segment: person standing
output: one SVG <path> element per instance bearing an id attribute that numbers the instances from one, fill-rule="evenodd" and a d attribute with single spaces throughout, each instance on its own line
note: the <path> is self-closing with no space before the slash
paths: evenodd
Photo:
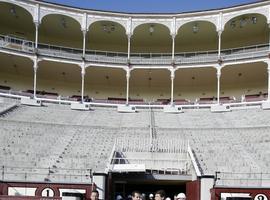
<path id="1" fill-rule="evenodd" d="M 132 194 L 132 200 L 141 200 L 141 193 L 138 191 L 133 191 Z"/>
<path id="2" fill-rule="evenodd" d="M 97 190 L 93 190 L 91 193 L 90 199 L 93 200 L 98 200 L 99 198 L 99 192 Z"/>
<path id="3" fill-rule="evenodd" d="M 158 190 L 155 194 L 155 200 L 164 200 L 166 195 L 164 190 Z"/>
<path id="4" fill-rule="evenodd" d="M 176 200 L 186 200 L 186 195 L 184 193 L 180 193 L 176 196 Z"/>

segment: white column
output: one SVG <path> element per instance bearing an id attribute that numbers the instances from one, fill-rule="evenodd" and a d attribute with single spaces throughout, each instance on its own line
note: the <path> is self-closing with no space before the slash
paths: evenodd
<path id="1" fill-rule="evenodd" d="M 269 52 L 270 50 L 270 31 L 269 33 L 269 37 L 268 35 L 269 39 L 269 45 L 268 43 L 269 47 Z M 268 23 L 268 29 L 270 29 L 270 23 Z"/>
<path id="2" fill-rule="evenodd" d="M 222 32 L 220 29 L 218 32 L 218 59 L 221 59 L 221 38 Z"/>
<path id="3" fill-rule="evenodd" d="M 86 38 L 87 30 L 82 30 L 83 34 L 83 53 L 82 57 L 85 58 L 85 54 L 86 44 Z"/>
<path id="4" fill-rule="evenodd" d="M 81 80 L 82 78 L 81 87 L 81 103 L 85 102 L 84 101 L 84 84 L 85 70 L 85 66 L 84 63 L 81 67 Z"/>
<path id="5" fill-rule="evenodd" d="M 173 103 L 174 97 L 174 83 L 175 71 L 173 70 L 171 70 L 171 105 L 173 105 L 174 101 Z"/>
<path id="6" fill-rule="evenodd" d="M 267 101 L 270 101 L 270 61 L 267 62 L 268 66 L 267 68 L 268 72 L 268 94 Z"/>
<path id="7" fill-rule="evenodd" d="M 99 199 L 101 200 L 105 200 L 106 188 L 106 175 L 104 174 L 94 174 L 93 177 L 93 182 L 95 183 L 97 190 L 99 193 Z"/>
<path id="8" fill-rule="evenodd" d="M 175 52 L 175 35 L 172 35 L 172 61 L 174 64 L 174 58 L 175 54 L 174 56 Z"/>
<path id="9" fill-rule="evenodd" d="M 220 83 L 221 69 L 219 66 L 217 69 L 217 102 L 219 105 L 220 101 Z"/>
<path id="10" fill-rule="evenodd" d="M 39 23 L 37 22 L 35 22 L 35 30 L 36 28 L 35 33 L 35 47 L 37 50 L 38 46 L 38 33 Z"/>
<path id="11" fill-rule="evenodd" d="M 126 105 L 130 104 L 129 103 L 129 86 L 130 72 L 128 69 L 126 72 Z"/>
<path id="12" fill-rule="evenodd" d="M 129 34 L 127 35 L 128 39 L 128 63 L 130 60 L 130 45 L 131 35 Z"/>
<path id="13" fill-rule="evenodd" d="M 37 73 L 38 65 L 37 56 L 34 60 L 33 71 L 34 69 L 34 79 L 33 88 L 34 86 L 33 91 L 33 96 L 35 100 L 36 96 L 36 85 Z"/>

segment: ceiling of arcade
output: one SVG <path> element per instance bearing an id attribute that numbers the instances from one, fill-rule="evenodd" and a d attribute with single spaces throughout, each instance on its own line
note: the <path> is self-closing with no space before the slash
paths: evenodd
<path id="1" fill-rule="evenodd" d="M 6 34 L 15 36 L 20 38 L 24 38 L 32 40 L 34 40 L 35 36 L 35 28 L 32 17 L 27 11 L 20 7 L 12 4 L 6 3 L 2 3 L 1 1 L 0 6 L 0 34 Z"/>
<path id="2" fill-rule="evenodd" d="M 226 23 L 222 36 L 222 48 L 229 48 L 268 42 L 269 38 L 269 30 L 265 17 L 259 14 L 252 13 L 235 17 Z M 67 16 L 54 14 L 45 16 L 42 20 L 39 29 L 39 42 L 78 48 L 82 48 L 83 36 L 80 24 L 74 19 Z M 215 27 L 212 23 L 204 21 L 195 21 L 182 25 L 177 33 L 175 40 L 175 52 L 211 50 L 217 50 L 218 42 L 218 35 Z M 101 50 L 127 52 L 127 39 L 125 27 L 115 22 L 107 21 L 97 21 L 90 26 L 86 38 L 86 48 Z M 136 27 L 131 38 L 131 52 L 171 52 L 172 44 L 172 40 L 169 29 L 162 24 L 148 23 Z M 0 34 L 16 35 L 19 37 L 34 40 L 35 34 L 35 28 L 32 17 L 27 11 L 20 7 L 7 3 L 0 3 Z"/>
<path id="3" fill-rule="evenodd" d="M 234 85 L 236 86 L 238 84 L 245 83 L 249 85 L 252 83 L 253 84 L 261 83 L 267 85 L 267 78 L 268 80 L 267 71 L 267 64 L 263 62 L 259 62 L 255 63 L 251 63 L 243 64 L 228 66 L 224 67 L 221 71 L 221 84 L 230 85 Z"/>
<path id="4" fill-rule="evenodd" d="M 212 23 L 203 21 L 197 21 L 195 22 L 190 22 L 182 26 L 178 31 L 178 33 L 175 40 L 175 52 L 182 52 L 199 51 L 212 50 L 216 50 L 218 47 L 218 36 L 216 31 L 216 27 Z"/>
<path id="5" fill-rule="evenodd" d="M 127 50 L 127 43 L 128 45 L 127 38 L 125 28 L 121 25 L 117 23 L 109 21 L 98 21 L 94 23 L 89 27 L 89 31 L 87 32 L 86 43 L 86 49 L 105 50 L 109 51 L 126 52 Z"/>
<path id="6" fill-rule="evenodd" d="M 86 70 L 85 78 L 85 82 L 90 84 L 97 85 L 105 85 L 110 87 L 111 86 L 125 87 L 126 83 L 126 72 L 122 69 L 109 68 L 101 67 L 88 67 Z"/>
<path id="7" fill-rule="evenodd" d="M 62 63 L 46 61 L 40 61 L 38 64 L 37 78 L 48 80 L 55 80 L 63 82 L 69 82 L 80 83 L 81 81 L 81 70 L 79 66 L 77 65 Z"/>
<path id="8" fill-rule="evenodd" d="M 143 24 L 137 27 L 136 28 L 132 36 L 131 43 L 131 52 L 137 53 L 142 52 L 147 52 L 147 53 L 151 52 L 155 53 L 156 52 L 164 52 L 171 53 L 172 40 L 171 38 L 169 29 L 163 25 L 159 24 L 152 23 L 150 24 Z"/>
<path id="9" fill-rule="evenodd" d="M 150 69 L 136 69 L 132 71 L 131 70 L 130 79 L 130 85 L 139 87 L 139 86 L 143 87 L 148 86 L 148 87 L 155 86 L 170 86 L 170 71 L 165 69 L 152 70 Z"/>
<path id="10" fill-rule="evenodd" d="M 82 33 L 80 24 L 75 20 L 70 17 L 69 17 L 62 15 L 46 15 L 42 20 L 39 30 L 39 42 L 42 43 L 46 43 L 65 46 L 69 47 L 78 48 L 82 48 L 83 39 L 83 35 Z"/>
<path id="11" fill-rule="evenodd" d="M 225 26 L 225 28 L 222 34 L 222 48 L 227 48 L 243 46 L 258 44 L 264 44 L 269 42 L 269 30 L 267 22 L 265 17 L 261 15 L 257 14 L 251 14 L 247 15 L 244 15 L 236 17 L 230 20 Z"/>
<path id="12" fill-rule="evenodd" d="M 33 61 L 27 58 L 16 56 L 0 53 L 0 62 L 1 60 L 0 69 L 0 73 L 9 74 L 20 76 L 32 76 L 33 74 Z"/>
<path id="13" fill-rule="evenodd" d="M 208 67 L 206 68 L 202 68 L 182 69 L 178 69 L 175 74 L 175 86 L 180 86 L 178 87 L 185 86 L 203 86 L 201 85 L 208 86 L 215 86 L 216 84 L 216 69 L 212 67 Z"/>

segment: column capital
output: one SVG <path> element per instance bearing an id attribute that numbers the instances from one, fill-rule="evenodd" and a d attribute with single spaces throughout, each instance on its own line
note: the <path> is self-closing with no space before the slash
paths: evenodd
<path id="1" fill-rule="evenodd" d="M 171 74 L 170 75 L 171 79 L 174 79 L 175 77 L 175 70 L 171 69 L 170 70 Z"/>
<path id="2" fill-rule="evenodd" d="M 129 79 L 130 77 L 130 70 L 127 69 L 126 72 L 126 78 Z"/>
<path id="3" fill-rule="evenodd" d="M 83 66 L 81 69 L 81 75 L 84 76 L 85 74 L 85 68 Z"/>
<path id="4" fill-rule="evenodd" d="M 263 61 L 268 65 L 267 68 L 269 71 L 270 67 L 270 59 Z"/>
<path id="5" fill-rule="evenodd" d="M 82 32 L 85 36 L 88 31 L 88 29 L 81 29 Z"/>
<path id="6" fill-rule="evenodd" d="M 176 33 L 170 33 L 170 34 L 173 40 L 174 38 L 175 40 L 176 34 Z"/>
<path id="7" fill-rule="evenodd" d="M 36 28 L 38 28 L 40 24 L 40 22 L 38 20 L 34 20 L 33 23 L 34 23 Z"/>
<path id="8" fill-rule="evenodd" d="M 35 73 L 37 71 L 38 67 L 38 62 L 36 61 L 34 61 L 33 68 Z"/>
<path id="9" fill-rule="evenodd" d="M 220 37 L 223 31 L 224 30 L 221 29 L 217 30 L 218 36 Z"/>
<path id="10" fill-rule="evenodd" d="M 127 38 L 130 40 L 133 34 L 130 32 L 126 32 Z"/>
<path id="11" fill-rule="evenodd" d="M 219 67 L 215 68 L 217 69 L 217 74 L 216 72 L 218 79 L 221 75 L 221 68 Z"/>

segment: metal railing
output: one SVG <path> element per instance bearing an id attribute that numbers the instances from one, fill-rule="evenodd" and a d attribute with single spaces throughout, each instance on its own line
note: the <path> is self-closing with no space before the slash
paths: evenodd
<path id="1" fill-rule="evenodd" d="M 42 55 L 56 57 L 70 59 L 81 60 L 82 58 L 82 50 L 80 49 L 65 47 L 52 45 L 46 44 L 38 44 L 38 53 Z"/>
<path id="2" fill-rule="evenodd" d="M 99 51 L 100 50 L 86 50 L 85 55 L 85 60 L 90 62 L 103 63 L 128 64 L 128 63 L 136 65 L 171 65 L 172 63 L 177 64 L 196 64 L 213 63 L 217 63 L 220 59 L 225 62 L 230 61 L 236 61 L 246 59 L 252 59 L 264 57 L 267 57 L 269 53 L 269 44 L 259 44 L 255 45 L 236 48 L 226 49 L 222 50 L 219 58 L 217 50 L 211 51 L 185 52 L 175 53 L 174 60 L 173 62 L 171 53 L 130 53 L 130 60 L 128 60 L 128 54 L 125 52 Z M 78 48 L 73 48 L 54 45 L 39 43 L 37 51 L 35 48 L 35 43 L 31 41 L 6 35 L 0 35 L 0 48 L 30 53 L 38 53 L 45 56 L 61 58 L 68 59 L 82 60 L 83 50 Z"/>
<path id="3" fill-rule="evenodd" d="M 194 64 L 209 63 L 213 63 L 218 61 L 218 51 L 201 51 L 197 52 L 190 52 L 176 53 L 175 56 L 175 64 Z"/>
<path id="4" fill-rule="evenodd" d="M 145 165 L 145 169 L 153 171 L 154 170 L 158 171 L 162 174 L 167 174 L 168 171 L 171 174 L 179 175 L 184 174 L 189 174 L 191 169 L 191 163 L 189 159 L 181 159 L 175 160 L 169 159 L 163 158 L 165 159 L 156 159 L 150 158 L 152 159 L 146 158 L 133 158 L 127 157 L 129 158 L 113 158 L 112 161 L 113 164 L 110 165 L 115 165 L 134 164 L 138 165 L 142 164 Z"/>
<path id="5" fill-rule="evenodd" d="M 244 173 L 226 172 L 216 172 L 215 177 L 215 185 L 220 186 L 240 187 L 242 186 L 249 187 L 265 187 L 269 186 L 270 182 L 270 173 L 263 173 L 257 172 L 251 173 L 253 172 L 248 173 Z"/>
<path id="6" fill-rule="evenodd" d="M 172 54 L 168 53 L 131 53 L 130 58 L 130 63 L 135 64 L 141 65 L 142 64 L 146 64 L 150 65 L 159 64 L 163 65 L 167 64 L 168 65 L 172 64 Z"/>
<path id="7" fill-rule="evenodd" d="M 251 59 L 258 58 L 266 56 L 268 56 L 269 52 L 269 44 L 257 44 L 259 45 L 255 45 L 237 48 L 230 49 L 226 49 L 221 51 L 221 57 L 223 61 L 234 61 L 246 59 Z"/>
<path id="8" fill-rule="evenodd" d="M 22 167 L 6 166 L 2 166 L 0 170 L 1 170 L 1 176 L 0 180 L 3 181 L 30 181 L 59 182 L 80 183 L 92 183 L 92 170 L 90 169 L 76 169 L 54 168 L 41 168 L 37 167 L 33 168 L 29 167 Z"/>
<path id="9" fill-rule="evenodd" d="M 103 51 L 90 50 L 86 50 L 85 55 L 85 59 L 88 61 L 103 63 L 117 63 L 126 64 L 128 61 L 128 54 L 123 52 L 119 52 Z"/>

